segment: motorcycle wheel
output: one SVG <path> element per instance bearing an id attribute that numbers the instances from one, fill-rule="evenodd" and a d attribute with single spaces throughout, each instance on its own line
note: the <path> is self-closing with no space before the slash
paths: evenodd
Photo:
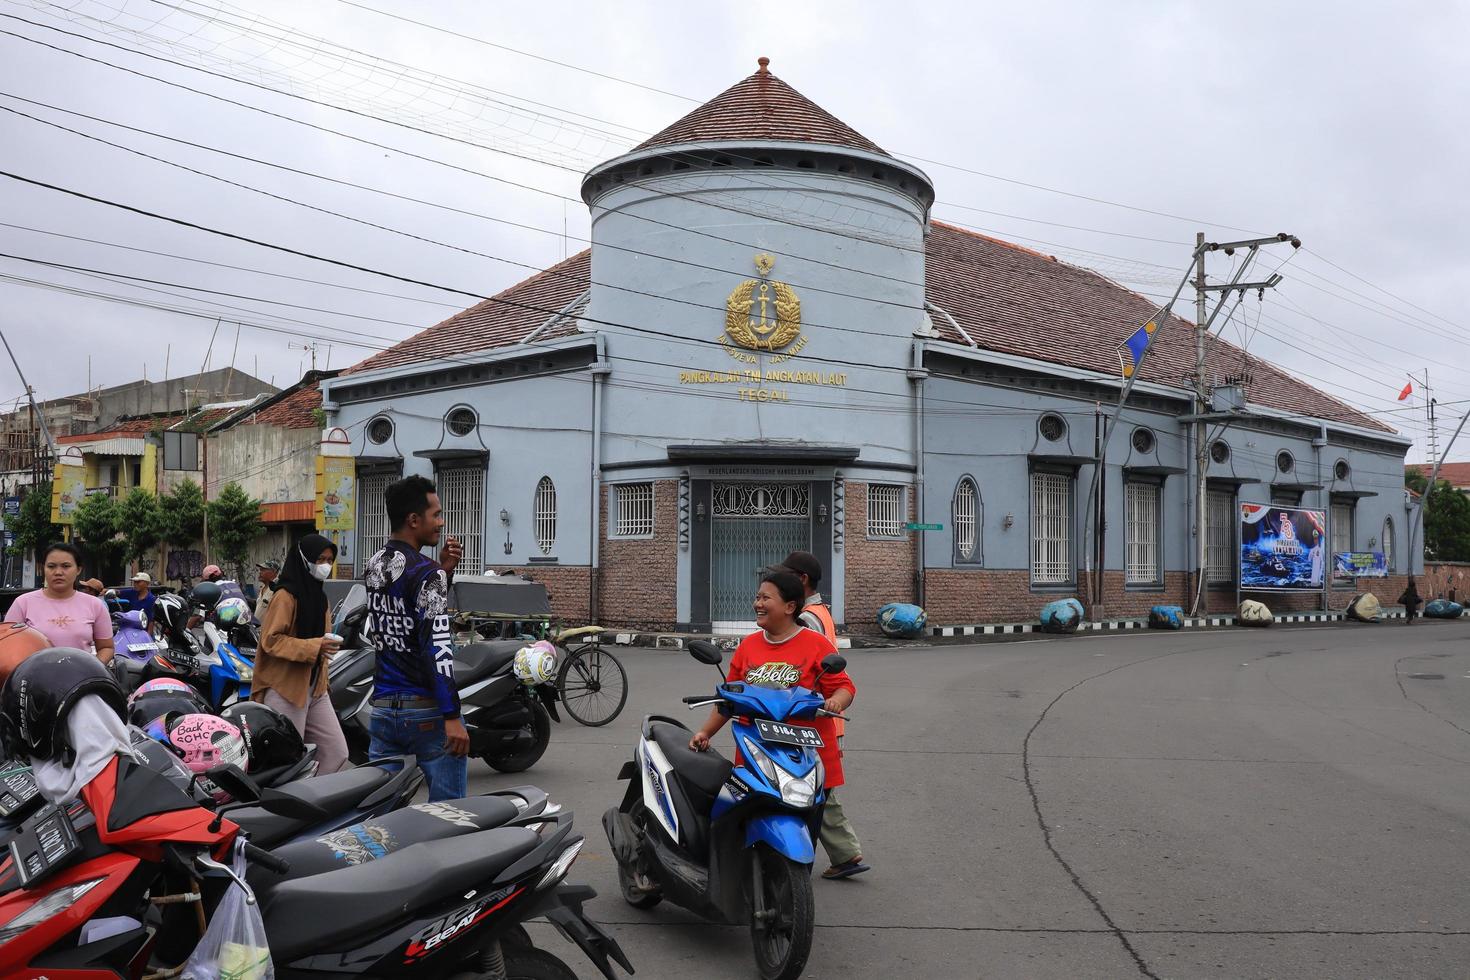
<path id="1" fill-rule="evenodd" d="M 617 872 L 621 895 L 626 903 L 636 909 L 645 910 L 655 907 L 663 900 L 662 891 L 645 892 L 634 888 L 635 869 L 628 868 L 622 862 L 618 862 Z M 647 834 L 648 811 L 641 802 L 636 802 L 629 815 L 632 822 L 640 834 Z"/>
<path id="2" fill-rule="evenodd" d="M 762 844 L 756 847 L 751 859 L 751 877 L 746 887 L 752 896 L 750 929 L 755 960 L 762 980 L 794 980 L 802 974 L 809 956 L 814 928 L 814 906 L 810 869 L 786 858 Z M 757 919 L 754 900 L 757 862 L 760 870 L 761 903 L 766 909 L 765 920 Z"/>
<path id="3" fill-rule="evenodd" d="M 538 700 L 531 700 L 528 705 L 531 715 L 531 721 L 528 726 L 533 736 L 533 744 L 523 749 L 499 753 L 488 753 L 482 758 L 489 766 L 498 771 L 509 773 L 525 771 L 535 764 L 545 752 L 549 744 L 551 732 L 551 718 L 545 706 Z"/>
<path id="4" fill-rule="evenodd" d="M 507 980 L 577 980 L 577 975 L 559 958 L 548 952 L 533 947 L 502 944 L 505 959 Z"/>

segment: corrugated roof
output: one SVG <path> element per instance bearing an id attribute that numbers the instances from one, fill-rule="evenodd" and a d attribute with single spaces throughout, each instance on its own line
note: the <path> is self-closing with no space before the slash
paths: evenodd
<path id="1" fill-rule="evenodd" d="M 1116 376 L 1120 371 L 1119 352 L 1125 339 L 1157 309 L 1153 303 L 1095 272 L 1072 266 L 1026 248 L 935 221 L 926 237 L 926 298 L 950 314 L 981 348 Z M 515 344 L 587 290 L 590 284 L 590 252 L 585 251 L 358 364 L 347 373 L 450 357 Z M 1247 397 L 1255 405 L 1393 433 L 1388 426 L 1215 336 L 1207 353 L 1207 371 L 1213 378 L 1249 374 Z M 1165 322 L 1151 347 L 1139 379 L 1186 389 L 1192 388 L 1194 342 L 1192 325 L 1176 317 Z M 539 337 L 551 338 L 575 333 L 575 318 L 562 318 Z M 945 341 L 968 343 L 940 316 L 933 320 Z"/>
<path id="2" fill-rule="evenodd" d="M 447 358 L 517 343 L 587 291 L 590 284 L 590 250 L 584 250 L 563 261 L 363 361 L 343 374 L 392 367 L 419 361 Z M 537 337 L 542 341 L 576 333 L 575 319 L 565 318 Z"/>
<path id="3" fill-rule="evenodd" d="M 882 148 L 769 72 L 769 58 L 759 58 L 759 70 L 692 111 L 639 145 L 635 150 L 694 142 L 721 141 L 775 141 L 835 145 L 888 156 Z"/>

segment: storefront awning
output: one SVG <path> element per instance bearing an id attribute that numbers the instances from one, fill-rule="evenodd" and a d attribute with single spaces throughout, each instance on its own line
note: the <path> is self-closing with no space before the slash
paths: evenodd
<path id="1" fill-rule="evenodd" d="M 475 463 L 483 465 L 488 459 L 488 450 L 478 449 L 467 449 L 441 448 L 443 449 L 422 450 L 414 452 L 414 456 L 430 460 L 437 464 L 450 463 Z"/>
<path id="2" fill-rule="evenodd" d="M 392 455 L 360 455 L 355 458 L 359 475 L 372 472 L 383 472 L 388 471 L 401 472 L 403 461 L 402 456 Z"/>
<path id="3" fill-rule="evenodd" d="M 268 503 L 261 505 L 260 521 L 264 524 L 315 523 L 315 501 L 306 501 L 295 501 Z"/>
<path id="4" fill-rule="evenodd" d="M 666 450 L 669 461 L 740 461 L 824 463 L 847 463 L 856 460 L 860 453 L 859 447 L 790 443 L 751 442 L 747 443 L 733 443 L 670 445 Z"/>

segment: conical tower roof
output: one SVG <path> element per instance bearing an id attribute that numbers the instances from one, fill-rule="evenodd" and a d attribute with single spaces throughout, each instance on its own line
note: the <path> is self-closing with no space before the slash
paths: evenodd
<path id="1" fill-rule="evenodd" d="M 769 141 L 826 144 L 889 156 L 883 149 L 769 72 L 769 58 L 761 57 L 757 71 L 683 117 L 634 149 L 639 150 L 694 142 Z"/>

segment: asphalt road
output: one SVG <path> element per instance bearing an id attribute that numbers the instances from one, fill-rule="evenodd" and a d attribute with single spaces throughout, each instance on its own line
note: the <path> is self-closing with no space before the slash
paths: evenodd
<path id="1" fill-rule="evenodd" d="M 807 974 L 812 977 L 1465 977 L 1470 968 L 1470 623 L 1431 623 L 1059 638 L 975 646 L 850 652 L 850 669 L 860 689 L 845 746 L 849 784 L 842 793 L 875 871 L 847 882 L 815 881 L 818 926 Z M 588 911 L 616 935 L 643 978 L 748 978 L 754 975 L 746 930 L 708 925 L 666 904 L 643 913 L 622 904 L 599 816 L 622 792 L 615 779 L 645 713 L 684 714 L 679 696 L 707 691 L 715 675 L 683 653 L 623 650 L 633 689 L 623 715 L 603 729 L 561 724 L 543 761 L 518 780 L 471 763 L 471 790 L 533 781 L 573 810 L 589 843 L 571 873 L 601 892 Z M 597 976 L 579 952 L 542 927 L 535 936 L 586 978 Z"/>

